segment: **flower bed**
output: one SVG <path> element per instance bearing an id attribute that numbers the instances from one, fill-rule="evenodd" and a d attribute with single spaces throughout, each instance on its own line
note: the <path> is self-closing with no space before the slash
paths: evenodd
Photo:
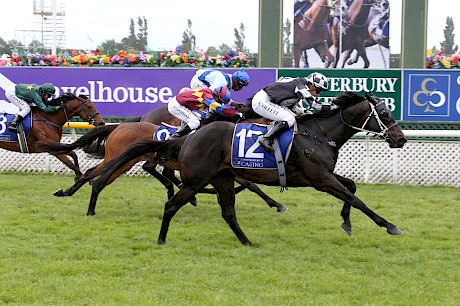
<path id="1" fill-rule="evenodd" d="M 148 54 L 141 51 L 137 54 L 122 50 L 112 56 L 101 54 L 99 48 L 93 51 L 87 50 L 83 52 L 72 51 L 72 54 L 64 53 L 60 53 L 56 55 L 45 55 L 34 53 L 28 53 L 22 56 L 15 52 L 10 56 L 4 53 L 0 60 L 0 66 L 78 66 L 82 67 L 101 66 L 123 66 L 127 67 L 134 66 L 157 67 L 227 67 L 234 68 L 255 66 L 255 60 L 253 54 L 233 50 L 229 50 L 226 55 L 209 56 L 202 50 L 198 48 L 188 53 L 181 52 L 179 46 L 176 49 L 162 52 L 155 52 Z"/>
<path id="2" fill-rule="evenodd" d="M 443 50 L 437 53 L 435 53 L 430 50 L 429 50 L 427 55 L 426 68 L 433 69 L 459 69 L 460 67 L 459 59 L 460 55 L 456 52 L 453 54 L 449 56 L 445 55 Z"/>

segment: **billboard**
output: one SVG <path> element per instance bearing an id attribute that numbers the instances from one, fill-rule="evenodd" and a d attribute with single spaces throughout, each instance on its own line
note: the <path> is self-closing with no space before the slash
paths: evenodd
<path id="1" fill-rule="evenodd" d="M 293 41 L 294 67 L 313 68 L 359 68 L 384 69 L 389 68 L 389 60 L 390 0 L 314 0 L 300 0 L 294 2 Z"/>
<path id="2" fill-rule="evenodd" d="M 445 70 L 439 71 L 428 70 L 420 71 L 414 71 L 406 70 L 404 73 L 403 120 L 408 121 L 460 121 L 460 72 Z"/>
<path id="3" fill-rule="evenodd" d="M 384 100 L 388 108 L 392 111 L 393 115 L 396 120 L 401 120 L 401 84 L 402 79 L 401 70 L 367 70 L 323 69 L 308 70 L 304 69 L 278 69 L 278 76 L 297 77 L 305 77 L 314 72 L 318 72 L 322 73 L 329 78 L 329 91 L 320 94 L 320 100 L 330 101 L 343 91 L 352 91 L 363 95 L 368 92 L 372 91 L 375 95 Z"/>
<path id="4" fill-rule="evenodd" d="M 5 91 L 11 84 L 26 83 L 34 83 L 39 84 L 50 82 L 57 86 L 56 96 L 66 92 L 71 92 L 77 95 L 83 94 L 89 97 L 103 116 L 141 116 L 156 108 L 167 104 L 170 98 L 189 86 L 191 78 L 195 74 L 196 69 L 181 68 L 177 69 L 159 68 L 155 69 L 147 68 L 91 68 L 87 67 L 81 68 L 65 68 L 55 67 L 51 68 L 25 67 L 5 67 L 0 69 L 0 102 L 6 103 Z M 276 69 L 246 69 L 251 78 L 250 85 L 237 92 L 232 92 L 232 99 L 239 102 L 245 102 L 247 98 L 252 97 L 259 89 L 276 80 Z M 237 69 L 219 69 L 224 72 L 233 73 Z"/>

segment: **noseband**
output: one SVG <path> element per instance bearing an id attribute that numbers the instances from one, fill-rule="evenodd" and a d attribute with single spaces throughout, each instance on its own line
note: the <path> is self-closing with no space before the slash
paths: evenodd
<path id="1" fill-rule="evenodd" d="M 90 113 L 89 115 L 87 108 L 85 104 L 90 99 L 85 99 L 78 97 L 74 97 L 79 101 L 80 105 L 80 108 L 83 109 L 87 118 L 86 120 L 89 124 L 93 124 L 94 120 L 93 118 L 99 114 L 99 112 L 97 112 L 91 115 Z M 64 112 L 65 114 L 67 119 L 70 117 L 72 117 L 80 111 L 77 111 L 78 107 L 74 109 L 73 109 L 67 107 L 67 102 L 69 101 L 67 101 L 63 104 L 65 105 Z M 70 112 L 70 115 L 67 114 L 67 110 L 71 111 Z"/>
<path id="2" fill-rule="evenodd" d="M 340 117 L 342 122 L 347 126 L 353 129 L 370 134 L 377 136 L 385 140 L 387 140 L 389 137 L 388 131 L 399 124 L 396 121 L 387 127 L 382 121 L 379 116 L 379 112 L 386 108 L 385 102 L 382 100 L 375 105 L 370 102 L 366 100 L 371 109 L 370 113 L 364 122 L 361 127 L 356 127 L 349 124 L 344 121 L 342 109 L 340 109 Z M 373 119 L 378 127 L 379 131 L 378 132 L 369 130 L 364 127 L 373 121 Z"/>

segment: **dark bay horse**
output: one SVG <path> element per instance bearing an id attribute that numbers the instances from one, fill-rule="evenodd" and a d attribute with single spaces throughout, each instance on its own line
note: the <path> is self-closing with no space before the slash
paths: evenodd
<path id="1" fill-rule="evenodd" d="M 299 64 L 302 52 L 312 48 L 314 48 L 321 58 L 326 57 L 329 62 L 333 62 L 333 56 L 330 52 L 328 46 L 331 44 L 328 32 L 328 20 L 330 12 L 330 8 L 328 4 L 328 0 L 317 0 L 306 10 L 300 13 L 302 17 L 301 21 L 294 20 L 294 41 L 293 48 L 295 64 L 295 67 L 299 67 Z M 307 59 L 305 55 L 305 60 L 307 63 Z"/>
<path id="2" fill-rule="evenodd" d="M 344 220 L 341 228 L 351 236 L 350 208 L 354 207 L 360 210 L 374 221 L 378 226 L 386 228 L 390 235 L 399 235 L 403 233 L 393 224 L 380 217 L 355 196 L 356 186 L 354 182 L 333 172 L 338 158 L 339 150 L 351 137 L 359 131 L 369 132 L 382 138 L 389 144 L 390 148 L 402 148 L 407 140 L 383 101 L 372 95 L 361 96 L 347 91 L 338 96 L 334 102 L 341 108 L 331 112 L 329 116 L 320 115 L 306 116 L 298 120 L 298 132 L 294 139 L 290 155 L 286 163 L 287 185 L 291 187 L 313 187 L 317 190 L 327 193 L 345 202 L 341 214 Z M 106 165 L 104 174 L 93 182 L 93 188 L 98 189 L 103 187 L 108 179 L 128 162 L 150 152 L 171 149 L 181 145 L 178 161 L 182 182 L 180 190 L 166 202 L 158 243 L 165 244 L 170 222 L 179 209 L 184 205 L 203 187 L 210 183 L 217 191 L 223 217 L 243 245 L 251 245 L 250 241 L 239 227 L 235 212 L 234 178 L 238 176 L 259 184 L 278 185 L 278 170 L 261 170 L 233 168 L 231 164 L 232 140 L 235 124 L 227 122 L 214 122 L 200 129 L 185 140 L 153 141 L 143 141 L 133 146 L 127 151 Z"/>
<path id="3" fill-rule="evenodd" d="M 102 170 L 108 162 L 121 154 L 134 144 L 142 140 L 150 140 L 160 126 L 149 122 L 140 121 L 142 122 L 128 122 L 117 125 L 109 125 L 92 130 L 81 137 L 73 143 L 69 144 L 63 144 L 56 142 L 45 143 L 40 146 L 50 152 L 63 154 L 89 145 L 96 141 L 105 140 L 104 147 L 104 158 L 99 164 L 94 167 L 89 169 L 76 181 L 74 185 L 65 190 L 59 189 L 53 194 L 56 196 L 71 196 L 85 184 L 96 177 L 102 174 Z M 138 162 L 145 161 L 142 168 L 160 181 L 168 190 L 167 196 L 169 200 L 174 194 L 174 190 L 171 181 L 180 186 L 181 182 L 175 176 L 174 171 L 179 169 L 177 162 L 171 160 L 166 163 L 160 163 L 156 158 L 156 153 L 146 154 L 135 159 L 126 164 L 107 181 L 104 187 L 110 184 L 121 175 L 129 170 Z M 236 177 L 235 181 L 239 183 L 238 192 L 247 189 L 257 194 L 271 207 L 276 207 L 278 212 L 287 211 L 286 207 L 272 199 L 267 195 L 256 185 L 244 179 Z M 103 188 L 96 190 L 93 188 L 90 201 L 88 208 L 87 215 L 94 215 L 98 196 Z M 169 119 L 163 115 L 164 110 L 158 109 L 149 113 L 145 119 L 154 120 L 158 120 L 158 118 Z M 166 174 L 157 171 L 155 166 L 159 164 L 163 165 L 165 170 L 171 171 Z M 215 191 L 202 188 L 201 192 L 210 193 L 215 193 Z M 196 199 L 189 201 L 196 206 Z M 178 119 L 173 116 L 173 124 Z"/>
<path id="4" fill-rule="evenodd" d="M 331 63 L 330 67 L 335 68 L 337 65 L 341 56 L 342 52 L 345 52 L 342 64 L 342 68 L 344 68 L 346 63 L 353 64 L 361 57 L 364 62 L 364 68 L 368 68 L 370 64 L 366 52 L 366 47 L 368 47 L 365 42 L 369 37 L 368 27 L 369 23 L 369 16 L 371 9 L 375 4 L 375 0 L 354 0 L 349 7 L 344 22 L 347 29 L 346 34 L 342 36 L 342 44 L 340 50 L 339 37 L 342 31 L 340 25 L 337 21 L 332 24 L 332 30 L 333 44 L 335 48 L 335 53 L 334 62 Z M 356 56 L 352 61 L 348 62 L 348 60 L 355 49 L 357 52 Z"/>
<path id="5" fill-rule="evenodd" d="M 30 153 L 42 153 L 47 152 L 39 145 L 47 142 L 58 142 L 62 139 L 63 126 L 67 121 L 75 116 L 77 116 L 96 126 L 105 125 L 104 121 L 94 104 L 87 97 L 82 95 L 78 97 L 68 92 L 62 96 L 55 99 L 65 107 L 55 112 L 45 112 L 33 106 L 31 113 L 32 119 L 32 126 L 27 138 L 28 147 Z M 68 167 L 74 171 L 77 178 L 81 176 L 82 174 L 79 168 L 78 157 L 72 150 L 64 154 L 52 154 Z M 21 152 L 19 142 L 4 141 L 0 141 L 0 147 L 10 151 Z M 73 162 L 65 155 L 67 154 L 72 158 Z"/>

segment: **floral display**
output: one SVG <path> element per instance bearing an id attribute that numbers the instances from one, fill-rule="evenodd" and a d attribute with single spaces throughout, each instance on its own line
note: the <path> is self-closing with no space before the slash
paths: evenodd
<path id="1" fill-rule="evenodd" d="M 457 52 L 449 56 L 444 54 L 444 51 L 441 50 L 440 52 L 436 53 L 431 50 L 428 50 L 427 55 L 426 68 L 435 69 L 460 69 L 460 65 L 459 61 L 460 57 L 460 54 Z"/>
<path id="2" fill-rule="evenodd" d="M 70 53 L 59 53 L 56 55 L 46 55 L 35 53 L 28 53 L 21 55 L 17 53 L 13 53 L 12 55 L 4 54 L 0 57 L 0 66 L 77 66 L 81 67 L 104 66 L 120 66 L 129 67 L 134 66 L 157 67 L 195 67 L 199 68 L 208 67 L 225 67 L 234 68 L 255 66 L 255 60 L 252 54 L 239 51 L 232 49 L 228 51 L 226 55 L 221 55 L 211 56 L 207 55 L 203 49 L 198 48 L 186 53 L 181 51 L 181 45 L 172 50 L 160 52 L 155 52 L 148 54 L 141 51 L 138 53 L 132 53 L 123 49 L 111 56 L 104 54 L 98 49 L 94 50 L 76 51 Z"/>

